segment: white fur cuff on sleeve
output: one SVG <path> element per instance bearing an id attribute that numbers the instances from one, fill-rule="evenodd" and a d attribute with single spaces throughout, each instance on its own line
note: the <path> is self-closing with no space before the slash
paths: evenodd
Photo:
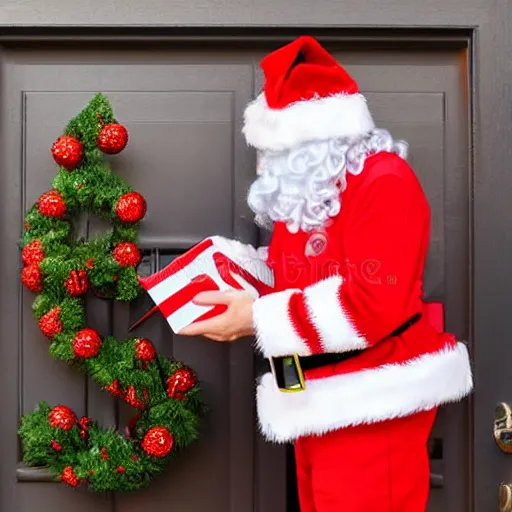
<path id="1" fill-rule="evenodd" d="M 289 302 L 291 297 L 296 293 L 302 293 L 297 290 L 286 290 L 281 292 L 269 294 L 256 300 L 253 306 L 253 319 L 256 332 L 256 344 L 258 349 L 264 357 L 278 357 L 288 355 L 297 354 L 303 356 L 310 355 L 311 352 L 305 340 L 299 335 L 294 327 L 289 314 Z"/>

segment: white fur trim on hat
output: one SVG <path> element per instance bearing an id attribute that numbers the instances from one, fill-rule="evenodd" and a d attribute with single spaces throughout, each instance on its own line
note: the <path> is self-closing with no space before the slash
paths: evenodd
<path id="1" fill-rule="evenodd" d="M 364 96 L 360 94 L 338 94 L 327 97 L 297 102 L 283 109 L 270 109 L 263 93 L 248 105 L 245 111 L 243 133 L 249 145 L 261 150 L 282 151 L 299 145 L 307 141 L 318 140 L 324 140 L 336 137 L 357 136 L 363 135 L 371 131 L 375 126 Z"/>

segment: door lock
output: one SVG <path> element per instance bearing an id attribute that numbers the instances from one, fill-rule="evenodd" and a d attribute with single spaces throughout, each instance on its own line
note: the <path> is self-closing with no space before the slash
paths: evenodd
<path id="1" fill-rule="evenodd" d="M 499 488 L 499 508 L 500 512 L 512 512 L 512 484 L 506 484 L 502 483 Z"/>
<path id="2" fill-rule="evenodd" d="M 501 403 L 496 406 L 494 418 L 494 438 L 500 450 L 505 453 L 512 453 L 512 409 L 507 403 Z"/>

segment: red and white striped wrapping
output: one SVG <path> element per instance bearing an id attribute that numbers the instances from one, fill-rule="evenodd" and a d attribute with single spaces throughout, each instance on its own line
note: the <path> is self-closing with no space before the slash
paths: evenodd
<path id="1" fill-rule="evenodd" d="M 168 322 L 172 330 L 176 333 L 192 323 L 213 317 L 225 311 L 226 306 L 201 306 L 193 303 L 194 296 L 203 291 L 223 291 L 232 289 L 247 290 L 256 298 L 272 291 L 274 282 L 273 273 L 259 252 L 251 246 L 221 237 L 215 236 L 206 239 L 184 254 L 175 259 L 165 268 L 149 277 L 139 278 L 142 287 L 146 290 Z"/>

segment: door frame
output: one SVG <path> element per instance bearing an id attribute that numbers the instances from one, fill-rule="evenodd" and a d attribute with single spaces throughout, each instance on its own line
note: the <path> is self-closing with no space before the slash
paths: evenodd
<path id="1" fill-rule="evenodd" d="M 127 41 L 151 45 L 170 42 L 189 46 L 216 43 L 266 47 L 272 47 L 306 31 L 323 42 L 344 45 L 401 47 L 405 44 L 412 48 L 468 49 L 468 95 L 470 184 L 473 195 L 469 213 L 471 250 L 469 309 L 471 321 L 469 343 L 475 365 L 476 394 L 470 398 L 469 485 L 471 508 L 474 512 L 486 512 L 496 506 L 496 485 L 507 475 L 506 468 L 512 463 L 497 455 L 492 438 L 491 424 L 495 402 L 512 398 L 512 389 L 507 395 L 508 383 L 505 362 L 512 358 L 512 345 L 501 342 L 512 338 L 512 322 L 508 321 L 507 293 L 512 287 L 512 273 L 508 272 L 506 257 L 497 262 L 494 254 L 512 254 L 512 241 L 508 226 L 512 225 L 512 209 L 508 208 L 508 191 L 512 189 L 512 175 L 506 172 L 511 159 L 512 123 L 509 118 L 512 102 L 512 70 L 506 67 L 508 53 L 512 47 L 512 34 L 506 30 L 506 19 L 512 20 L 512 9 L 507 9 L 506 0 L 498 0 L 495 12 L 484 16 L 479 10 L 466 26 L 442 27 L 441 14 L 437 26 L 413 28 L 412 20 L 409 26 L 380 28 L 358 27 L 303 28 L 287 27 L 267 29 L 262 27 L 186 28 L 120 26 L 82 27 L 49 26 L 29 27 L 0 25 L 0 48 L 16 45 L 60 44 L 64 42 L 121 45 Z M 276 458 L 277 451 L 257 437 L 255 444 L 256 461 L 255 474 L 255 512 L 283 510 L 285 482 L 284 455 Z M 19 447 L 9 441 L 4 447 L 4 461 L 0 466 L 0 491 L 10 511 L 15 509 L 11 460 L 17 460 Z M 0 389 L 9 390 L 17 379 L 14 361 L 18 360 L 16 344 L 5 340 L 1 345 L 0 372 Z M 2 393 L 0 400 L 4 414 L 0 416 L 0 434 L 11 436 L 18 419 L 18 407 Z M 18 279 L 10 279 L 2 286 L 2 306 L 0 316 L 3 325 L 9 322 L 6 304 L 19 294 Z M 2 240 L 10 241 L 19 237 L 21 227 L 9 221 L 5 214 L 0 221 Z M 21 213 L 17 198 L 8 198 L 4 211 Z M 2 261 L 0 267 L 7 273 L 12 262 Z M 4 169 L 0 174 L 2 181 L 5 175 Z M 48 476 L 40 475 L 43 482 Z M 30 480 L 38 479 L 32 474 Z"/>

